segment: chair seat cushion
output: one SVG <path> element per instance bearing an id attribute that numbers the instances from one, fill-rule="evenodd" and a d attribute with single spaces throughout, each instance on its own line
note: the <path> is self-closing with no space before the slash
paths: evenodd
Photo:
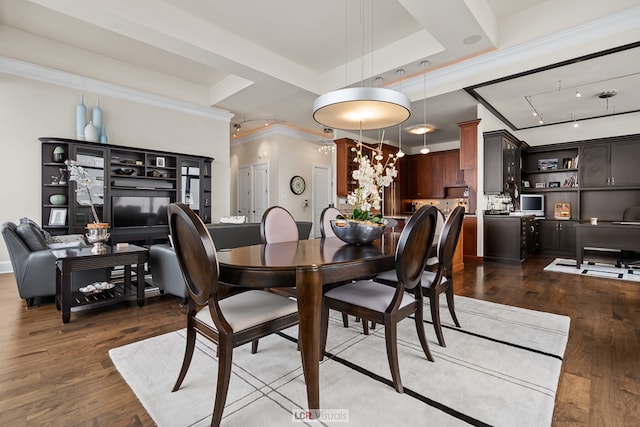
<path id="1" fill-rule="evenodd" d="M 430 288 L 433 284 L 436 274 L 435 272 L 427 271 L 423 271 L 421 279 L 421 286 L 424 288 Z M 397 282 L 398 280 L 395 268 L 394 270 L 389 270 L 379 274 L 376 277 L 376 279 L 382 280 L 390 282 Z"/>
<path id="2" fill-rule="evenodd" d="M 360 280 L 349 284 L 332 289 L 325 294 L 325 297 L 366 308 L 378 312 L 384 312 L 389 305 L 395 293 L 395 288 L 369 280 Z M 405 307 L 416 300 L 410 293 L 405 293 L 399 308 Z"/>
<path id="3" fill-rule="evenodd" d="M 297 312 L 297 302 L 291 299 L 270 292 L 259 290 L 253 290 L 234 295 L 219 301 L 223 314 L 232 328 L 234 332 L 238 332 Z M 197 319 L 207 324 L 215 329 L 208 306 L 204 306 L 196 315 Z"/>

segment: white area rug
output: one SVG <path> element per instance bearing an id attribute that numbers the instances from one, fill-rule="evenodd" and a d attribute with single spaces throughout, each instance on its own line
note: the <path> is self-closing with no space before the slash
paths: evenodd
<path id="1" fill-rule="evenodd" d="M 361 324 L 351 320 L 349 328 L 343 328 L 340 315 L 332 311 L 327 348 L 328 355 L 321 365 L 321 404 L 324 410 L 344 409 L 348 411 L 348 423 L 311 421 L 307 425 L 390 426 L 452 426 L 456 425 L 547 426 L 551 424 L 555 395 L 570 324 L 569 317 L 528 310 L 456 296 L 456 311 L 463 329 L 454 328 L 443 298 L 441 307 L 447 348 L 437 345 L 432 325 L 426 322 L 425 328 L 435 363 L 427 361 L 420 347 L 413 319 L 406 319 L 399 324 L 399 361 L 405 394 L 397 394 L 393 388 L 386 355 L 383 328 L 378 326 L 373 335 L 363 336 Z M 159 426 L 209 426 L 213 406 L 217 368 L 215 349 L 208 341 L 199 341 L 189 370 L 180 391 L 170 393 L 182 363 L 186 331 L 180 330 L 110 350 L 109 354 L 118 370 Z M 292 412 L 306 407 L 306 394 L 299 353 L 296 349 L 297 326 L 283 333 L 260 340 L 258 354 L 251 355 L 249 344 L 235 349 L 233 371 L 222 425 L 227 426 L 271 426 L 304 425 Z M 430 318 L 427 304 L 424 315 Z"/>
<path id="2" fill-rule="evenodd" d="M 640 282 L 640 266 L 628 269 L 622 268 L 618 268 L 613 264 L 598 262 L 586 262 L 582 263 L 580 269 L 576 268 L 576 259 L 568 259 L 556 258 L 553 262 L 545 267 L 544 270 L 548 271 L 575 274 L 596 277 Z"/>

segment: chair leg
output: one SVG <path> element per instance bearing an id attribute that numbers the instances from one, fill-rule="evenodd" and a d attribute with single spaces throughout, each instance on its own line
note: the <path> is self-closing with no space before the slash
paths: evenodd
<path id="1" fill-rule="evenodd" d="M 430 306 L 432 321 L 438 342 L 441 347 L 446 347 L 445 341 L 442 332 L 440 317 L 439 302 L 439 295 L 435 292 L 430 292 L 429 301 L 430 299 Z"/>
<path id="2" fill-rule="evenodd" d="M 257 353 L 258 348 L 258 344 L 259 340 L 255 339 L 257 340 L 253 340 L 251 344 L 251 353 L 253 354 Z"/>
<path id="3" fill-rule="evenodd" d="M 321 322 L 320 351 L 319 360 L 321 361 L 323 360 L 326 347 L 328 331 L 329 309 L 325 304 L 323 304 L 321 314 Z M 343 313 L 343 320 L 346 315 L 347 314 Z"/>
<path id="4" fill-rule="evenodd" d="M 363 332 L 365 335 L 369 335 L 369 321 L 363 318 L 360 320 L 362 320 Z"/>
<path id="5" fill-rule="evenodd" d="M 422 347 L 423 351 L 425 355 L 429 361 L 433 362 L 434 360 L 429 348 L 424 328 L 424 320 L 423 309 L 417 308 L 415 315 L 415 322 L 417 334 Z"/>
<path id="6" fill-rule="evenodd" d="M 233 346 L 229 337 L 220 337 L 219 349 L 220 353 L 218 367 L 218 374 L 216 392 L 211 425 L 216 427 L 220 425 L 225 404 L 229 385 L 232 366 Z"/>
<path id="7" fill-rule="evenodd" d="M 35 298 L 31 297 L 33 298 L 27 298 L 26 301 L 26 306 L 29 307 L 33 307 L 35 304 Z"/>
<path id="8" fill-rule="evenodd" d="M 395 390 L 399 393 L 403 393 L 403 388 L 401 380 L 398 360 L 397 347 L 397 324 L 389 320 L 385 321 L 385 334 L 387 355 L 390 369 Z"/>
<path id="9" fill-rule="evenodd" d="M 191 362 L 195 346 L 196 338 L 196 333 L 195 329 L 191 328 L 187 328 L 186 346 L 185 351 L 183 362 L 178 378 L 171 392 L 177 391 L 180 387 L 185 377 Z"/>
<path id="10" fill-rule="evenodd" d="M 452 285 L 447 288 L 446 295 L 447 303 L 449 310 L 451 316 L 456 326 L 456 327 L 460 328 L 461 327 L 459 322 L 455 313 L 454 298 L 453 286 Z"/>
<path id="11" fill-rule="evenodd" d="M 343 324 L 344 328 L 348 328 L 349 324 L 348 317 L 347 313 L 342 313 Z"/>

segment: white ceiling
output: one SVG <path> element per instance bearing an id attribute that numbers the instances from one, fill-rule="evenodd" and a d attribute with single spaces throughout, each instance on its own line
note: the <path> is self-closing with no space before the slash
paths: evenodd
<path id="1" fill-rule="evenodd" d="M 263 125 L 265 119 L 283 120 L 285 125 L 317 132 L 321 136 L 323 127 L 312 120 L 312 102 L 322 93 L 347 86 L 379 84 L 404 91 L 412 100 L 413 115 L 402 127 L 422 123 L 425 92 L 428 122 L 438 129 L 428 139 L 430 144 L 457 140 L 457 122 L 476 118 L 476 101 L 462 88 L 564 60 L 573 52 L 578 56 L 611 47 L 639 31 L 639 19 L 631 29 L 615 24 L 619 16 L 638 16 L 640 0 L 547 0 L 327 0 L 321 1 L 265 0 L 0 0 L 0 24 L 5 28 L 57 41 L 58 52 L 16 48 L 13 55 L 20 59 L 178 99 L 195 104 L 220 108 L 236 114 L 231 125 L 241 122 L 243 132 Z M 499 108 L 509 110 L 513 105 L 505 93 L 511 92 L 519 104 L 522 97 L 518 92 L 533 93 L 517 84 L 495 90 L 501 93 Z M 107 73 L 96 55 L 123 65 L 120 73 Z M 422 137 L 403 134 L 403 146 L 421 146 Z M 501 52 L 511 52 L 514 59 L 500 67 Z M 398 127 L 386 131 L 390 140 L 397 141 Z M 421 61 L 430 60 L 423 80 Z M 586 34 L 583 40 L 571 40 L 570 35 Z M 395 71 L 405 69 L 401 82 Z M 601 34 L 595 43 L 588 34 Z M 556 36 L 555 43 L 540 42 Z M 522 81 L 527 87 L 533 83 L 530 78 Z M 639 72 L 635 63 L 630 73 Z M 467 45 L 469 38 L 478 40 Z"/>

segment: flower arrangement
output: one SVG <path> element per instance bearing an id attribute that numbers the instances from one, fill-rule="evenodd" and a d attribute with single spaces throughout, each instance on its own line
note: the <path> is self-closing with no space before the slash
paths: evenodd
<path id="1" fill-rule="evenodd" d="M 357 187 L 354 191 L 347 195 L 347 203 L 354 207 L 353 211 L 350 216 L 342 218 L 357 221 L 378 224 L 383 224 L 382 214 L 372 215 L 371 209 L 380 210 L 381 206 L 383 188 L 388 187 L 397 175 L 397 171 L 395 167 L 397 157 L 391 154 L 384 160 L 382 148 L 382 138 L 376 147 L 367 146 L 363 143 L 362 138 L 352 150 L 357 154 L 353 161 L 358 163 L 358 169 L 354 170 L 352 174 L 353 179 L 358 182 Z M 363 149 L 370 151 L 373 158 L 371 160 L 368 155 L 363 153 Z"/>
<path id="2" fill-rule="evenodd" d="M 87 170 L 81 166 L 74 160 L 66 160 L 65 163 L 69 172 L 69 181 L 75 181 L 78 187 L 75 192 L 79 193 L 86 192 L 93 217 L 93 224 L 89 224 L 87 228 L 104 228 L 104 223 L 101 223 L 94 205 L 93 199 L 91 191 L 91 186 L 93 185 L 93 181 Z"/>

